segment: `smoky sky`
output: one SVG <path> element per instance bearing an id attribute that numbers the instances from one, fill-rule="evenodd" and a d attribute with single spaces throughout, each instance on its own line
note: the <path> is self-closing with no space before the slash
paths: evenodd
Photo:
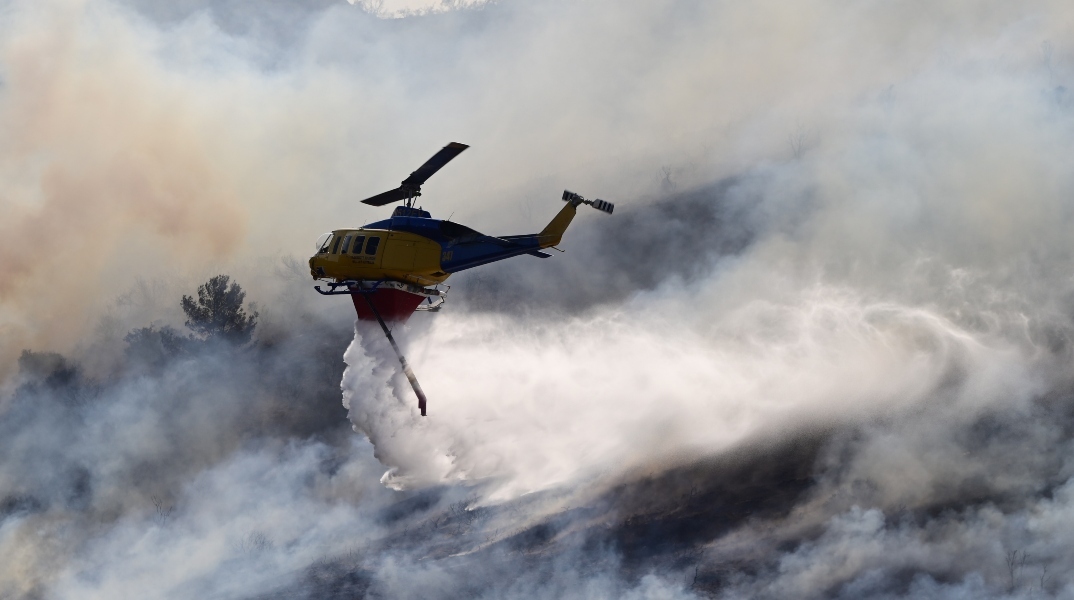
<path id="1" fill-rule="evenodd" d="M 1074 12 L 1063 2 L 611 2 L 303 2 L 14 0 L 3 3 L 0 50 L 0 596 L 18 598 L 450 598 L 1070 598 L 1072 474 L 1074 296 L 1070 151 L 1074 143 L 1071 38 Z M 443 311 L 419 315 L 394 331 L 430 398 L 424 420 L 380 330 L 356 322 L 348 299 L 315 295 L 305 262 L 319 233 L 382 219 L 388 212 L 356 201 L 390 188 L 451 140 L 471 147 L 424 185 L 421 203 L 434 214 L 497 236 L 539 231 L 560 209 L 563 189 L 617 203 L 613 216 L 583 207 L 552 258 L 518 257 L 456 275 Z M 248 347 L 188 339 L 178 299 L 220 272 L 240 283 L 260 321 Z"/>
<path id="2" fill-rule="evenodd" d="M 641 206 L 620 208 L 613 219 L 598 219 L 584 211 L 571 231 L 570 239 L 560 246 L 571 254 L 546 260 L 495 264 L 486 269 L 464 273 L 452 282 L 461 292 L 463 307 L 508 312 L 578 312 L 600 304 L 616 304 L 633 294 L 653 289 L 671 280 L 686 283 L 708 274 L 720 259 L 733 257 L 743 252 L 762 229 L 773 225 L 758 214 L 749 187 L 734 178 L 683 192 L 669 192 Z"/>

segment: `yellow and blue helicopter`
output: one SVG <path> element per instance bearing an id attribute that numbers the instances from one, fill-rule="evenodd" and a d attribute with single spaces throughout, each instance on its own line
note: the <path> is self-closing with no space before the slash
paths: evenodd
<path id="1" fill-rule="evenodd" d="M 394 339 L 386 322 L 405 322 L 416 310 L 438 311 L 442 306 L 446 292 L 440 285 L 454 273 L 516 256 L 528 255 L 546 258 L 550 255 L 542 250 L 559 244 L 579 205 L 586 204 L 611 215 L 614 204 L 599 199 L 589 200 L 565 189 L 562 199 L 567 203 L 540 233 L 504 236 L 489 236 L 448 220 L 433 219 L 429 212 L 414 206 L 426 180 L 470 146 L 454 142 L 447 145 L 401 182 L 399 187 L 363 200 L 366 205 L 379 206 L 401 201 L 390 218 L 355 228 L 334 230 L 321 236 L 317 243 L 317 253 L 308 261 L 314 280 L 326 282 L 327 290 L 315 285 L 315 290 L 324 295 L 350 295 L 359 320 L 374 320 L 378 322 L 399 358 L 405 373 L 419 399 L 421 416 L 426 416 L 426 398 Z"/>

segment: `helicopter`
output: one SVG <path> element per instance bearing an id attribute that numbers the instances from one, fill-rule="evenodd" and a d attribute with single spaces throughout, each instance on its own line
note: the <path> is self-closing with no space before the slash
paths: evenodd
<path id="1" fill-rule="evenodd" d="M 470 146 L 452 141 L 401 182 L 399 187 L 362 200 L 364 204 L 378 207 L 401 201 L 389 218 L 354 228 L 338 229 L 321 235 L 316 244 L 317 252 L 308 260 L 312 277 L 327 286 L 314 285 L 315 290 L 322 295 L 350 295 L 359 321 L 377 321 L 398 357 L 404 372 L 418 398 L 420 414 L 426 416 L 426 397 L 391 333 L 388 323 L 405 323 L 415 311 L 440 311 L 449 288 L 444 282 L 454 273 L 517 256 L 551 257 L 543 249 L 556 247 L 576 214 L 577 207 L 584 204 L 608 214 L 613 214 L 615 204 L 598 199 L 589 200 L 565 189 L 561 199 L 567 203 L 539 233 L 521 235 L 489 236 L 449 220 L 433 219 L 430 213 L 415 205 L 423 183 Z"/>

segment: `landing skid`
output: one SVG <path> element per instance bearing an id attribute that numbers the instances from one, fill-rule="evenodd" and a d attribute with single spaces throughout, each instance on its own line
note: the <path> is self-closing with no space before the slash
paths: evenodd
<path id="1" fill-rule="evenodd" d="M 363 293 L 374 292 L 380 289 L 388 290 L 393 289 L 425 297 L 426 301 L 418 306 L 413 310 L 425 312 L 438 312 L 446 300 L 446 294 L 450 287 L 445 285 L 446 289 L 430 288 L 394 281 L 347 280 L 340 282 L 325 282 L 329 289 L 323 289 L 318 285 L 314 286 L 315 291 L 322 295 L 352 295 L 356 293 Z"/>

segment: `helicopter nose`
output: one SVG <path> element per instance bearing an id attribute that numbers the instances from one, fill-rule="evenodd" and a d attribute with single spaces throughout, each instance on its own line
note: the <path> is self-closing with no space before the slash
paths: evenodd
<path id="1" fill-rule="evenodd" d="M 323 267 L 317 265 L 317 261 L 316 257 L 311 257 L 308 263 L 310 268 L 311 276 L 315 279 L 326 276 Z"/>

